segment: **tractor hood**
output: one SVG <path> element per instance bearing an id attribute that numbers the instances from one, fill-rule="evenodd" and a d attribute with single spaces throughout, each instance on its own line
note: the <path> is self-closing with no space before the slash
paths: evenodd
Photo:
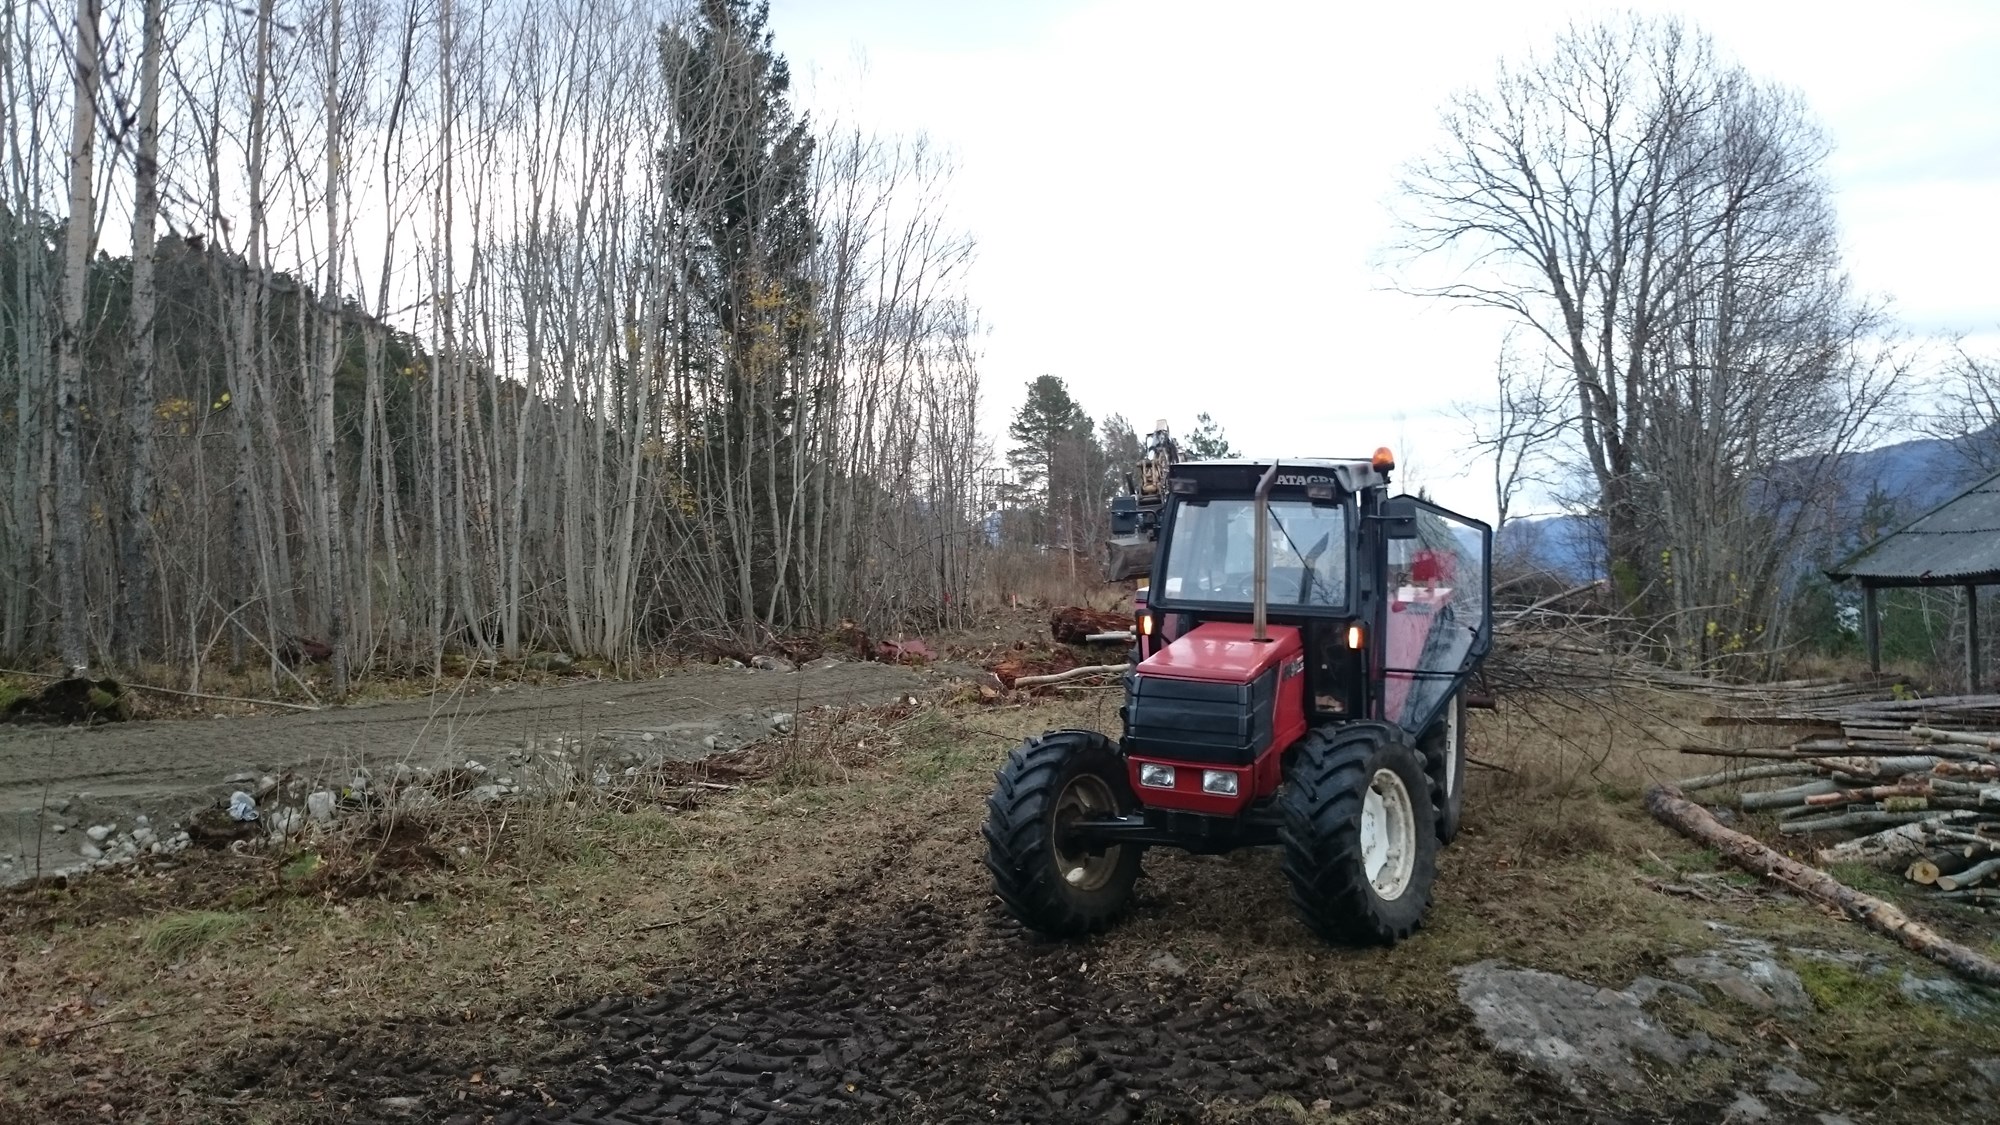
<path id="1" fill-rule="evenodd" d="M 1208 622 L 1177 639 L 1141 663 L 1137 670 L 1144 675 L 1215 683 L 1250 684 L 1289 659 L 1302 657 L 1303 647 L 1297 627 L 1270 625 L 1266 631 L 1268 639 L 1262 643 L 1253 639 L 1253 626 L 1245 622 Z"/>

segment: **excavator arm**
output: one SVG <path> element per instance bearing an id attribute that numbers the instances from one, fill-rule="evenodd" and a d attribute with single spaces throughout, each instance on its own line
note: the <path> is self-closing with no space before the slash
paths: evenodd
<path id="1" fill-rule="evenodd" d="M 1127 473 L 1127 491 L 1112 499 L 1110 507 L 1111 538 L 1106 544 L 1105 579 L 1108 583 L 1149 577 L 1157 538 L 1159 512 L 1164 503 L 1166 480 L 1169 468 L 1179 460 L 1179 449 L 1171 437 L 1166 420 L 1157 421 L 1156 430 L 1147 436 L 1136 476 Z"/>

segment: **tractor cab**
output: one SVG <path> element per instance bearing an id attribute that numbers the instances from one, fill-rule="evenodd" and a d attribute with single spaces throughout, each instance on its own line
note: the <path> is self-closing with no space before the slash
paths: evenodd
<path id="1" fill-rule="evenodd" d="M 1369 459 L 1177 462 L 1167 466 L 1145 520 L 1116 525 L 1106 570 L 1144 574 L 1119 735 L 1054 731 L 1020 748 L 1001 772 L 987 817 L 988 865 L 1003 903 L 1029 927 L 1056 934 L 1091 932 L 1122 912 L 1142 849 L 1161 845 L 1210 854 L 1248 846 L 1279 845 L 1295 902 L 1313 930 L 1336 941 L 1393 942 L 1413 932 L 1429 903 L 1435 848 L 1455 836 L 1463 802 L 1465 685 L 1490 647 L 1490 531 L 1485 525 L 1411 496 L 1389 496 L 1393 457 L 1382 449 Z M 1152 557 L 1134 561 L 1141 543 Z"/>
<path id="2" fill-rule="evenodd" d="M 1410 496 L 1388 496 L 1393 460 L 1384 449 L 1367 461 L 1200 462 L 1175 464 L 1169 471 L 1152 573 L 1136 629 L 1142 648 L 1138 674 L 1164 674 L 1168 665 L 1151 659 L 1211 622 L 1261 623 L 1267 641 L 1303 657 L 1305 715 L 1309 725 L 1363 717 L 1392 722 L 1419 739 L 1484 656 L 1490 641 L 1490 532 L 1485 525 Z M 1185 645 L 1174 665 L 1185 669 L 1192 649 Z"/>

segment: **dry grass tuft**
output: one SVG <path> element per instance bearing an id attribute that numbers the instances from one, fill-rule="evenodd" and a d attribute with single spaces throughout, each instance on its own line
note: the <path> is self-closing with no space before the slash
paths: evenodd
<path id="1" fill-rule="evenodd" d="M 1012 606 L 1016 601 L 1043 609 L 1064 606 L 1080 606 L 1108 610 L 1129 606 L 1130 592 L 1127 584 L 1108 584 L 1102 581 L 1101 562 L 1095 554 L 1078 553 L 1073 560 L 1067 552 L 1055 551 L 1045 554 L 1026 548 L 1013 547 L 996 551 L 989 556 L 981 588 L 975 592 L 975 603 L 981 610 Z"/>
<path id="2" fill-rule="evenodd" d="M 205 947 L 220 943 L 242 928 L 248 920 L 243 914 L 215 911 L 189 911 L 166 915 L 153 924 L 145 935 L 144 943 L 147 950 L 172 962 L 182 961 Z"/>

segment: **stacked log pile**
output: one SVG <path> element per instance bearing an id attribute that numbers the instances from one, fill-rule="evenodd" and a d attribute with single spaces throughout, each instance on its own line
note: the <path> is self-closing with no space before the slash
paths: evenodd
<path id="1" fill-rule="evenodd" d="M 1803 727 L 1805 736 L 1785 746 L 1741 748 L 1690 745 L 1684 751 L 1764 761 L 1680 782 L 1684 793 L 1744 782 L 1763 783 L 1736 795 L 1735 804 L 1744 813 L 1776 813 L 1781 836 L 1816 838 L 1828 833 L 1846 837 L 1814 852 L 1818 864 L 1861 862 L 1893 867 L 1940 898 L 1986 909 L 2000 909 L 2000 696 L 1980 695 L 1916 700 L 1792 700 L 1784 706 L 1709 720 L 1712 725 Z"/>
<path id="2" fill-rule="evenodd" d="M 1846 837 L 1813 853 L 1816 863 L 1869 862 L 1901 868 L 1908 879 L 1954 904 L 1989 911 L 2000 908 L 2000 696 L 1965 696 L 1919 700 L 1858 699 L 1845 688 L 1811 686 L 1773 694 L 1754 708 L 1710 719 L 1707 725 L 1802 730 L 1803 736 L 1787 745 L 1755 747 L 1683 746 L 1682 751 L 1748 760 L 1722 772 L 1649 787 L 1646 807 L 1661 822 L 1717 850 L 1734 863 L 1832 909 L 1971 980 L 2000 987 L 2000 959 L 1934 931 L 1888 902 L 1857 890 L 1721 822 L 1688 794 L 1725 786 L 1739 786 L 1734 802 L 1742 812 L 1778 813 L 1780 836 L 1812 838 L 1831 833 Z"/>

